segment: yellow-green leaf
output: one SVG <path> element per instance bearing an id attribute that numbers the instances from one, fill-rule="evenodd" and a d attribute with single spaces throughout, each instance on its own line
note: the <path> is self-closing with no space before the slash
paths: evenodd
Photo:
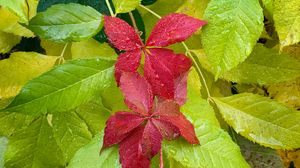
<path id="1" fill-rule="evenodd" d="M 275 0 L 274 3 L 274 14 L 273 14 L 275 25 L 276 30 L 277 30 L 280 41 L 280 43 L 282 47 L 298 43 L 300 40 L 300 1 L 298 0 Z"/>
<path id="2" fill-rule="evenodd" d="M 84 58 L 103 57 L 115 59 L 117 58 L 117 55 L 113 49 L 106 43 L 100 43 L 94 39 L 90 38 L 92 39 L 82 41 L 80 42 L 76 42 L 72 43 L 71 51 L 72 55 L 72 59 Z"/>
<path id="3" fill-rule="evenodd" d="M 17 36 L 10 33 L 5 33 L 7 32 L 0 31 L 0 53 L 6 53 L 10 51 L 14 46 L 20 42 L 21 38 L 20 36 Z"/>
<path id="4" fill-rule="evenodd" d="M 41 46 L 45 51 L 47 55 L 58 56 L 60 56 L 61 55 L 66 44 L 62 43 L 59 43 L 46 40 L 42 39 L 41 40 Z M 64 52 L 64 58 L 68 60 L 70 60 L 72 58 L 71 49 L 72 43 L 69 43 L 67 46 L 67 47 Z"/>
<path id="5" fill-rule="evenodd" d="M 9 59 L 1 60 L 0 63 L 0 72 L 1 76 L 0 81 L 0 99 L 5 98 L 12 97 L 17 95 L 23 85 L 29 80 L 45 72 L 51 68 L 55 64 L 57 57 L 49 56 L 44 55 L 33 52 L 15 52 L 11 54 Z"/>
<path id="6" fill-rule="evenodd" d="M 204 12 L 207 6 L 210 1 L 211 0 L 187 0 L 177 11 L 177 12 L 186 14 L 193 17 L 200 19 L 202 19 L 204 14 Z"/>
<path id="7" fill-rule="evenodd" d="M 133 10 L 140 4 L 141 0 L 112 0 L 116 11 L 116 13 L 125 13 L 129 12 Z"/>
<path id="8" fill-rule="evenodd" d="M 250 93 L 243 93 L 227 97 L 219 98 L 213 98 L 213 99 L 225 120 L 228 124 L 234 128 L 236 132 L 242 135 L 250 140 L 258 143 L 262 145 L 276 149 L 291 149 L 300 148 L 300 113 L 292 108 L 289 108 L 278 102 L 262 96 Z"/>
<path id="9" fill-rule="evenodd" d="M 216 78 L 217 78 L 225 72 L 235 67 L 249 56 L 253 48 L 260 36 L 263 29 L 263 12 L 258 0 L 211 0 L 205 11 L 204 20 L 208 21 L 207 25 L 203 27 L 201 36 L 203 47 Z"/>

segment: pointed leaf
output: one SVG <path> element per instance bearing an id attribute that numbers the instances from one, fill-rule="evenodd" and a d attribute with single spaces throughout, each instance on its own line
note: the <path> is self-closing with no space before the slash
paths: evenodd
<path id="1" fill-rule="evenodd" d="M 6 153 L 5 160 L 5 167 L 41 167 L 45 168 L 62 167 L 64 166 L 63 157 L 61 152 L 53 136 L 52 128 L 48 123 L 46 117 L 41 117 L 33 122 L 29 127 L 19 131 L 14 134 L 10 139 L 9 145 Z"/>
<path id="2" fill-rule="evenodd" d="M 142 55 L 141 50 L 137 49 L 139 50 L 128 51 L 119 55 L 118 59 L 115 66 L 115 77 L 118 84 L 119 84 L 121 75 L 124 72 L 136 72 L 139 66 L 140 66 L 141 56 Z"/>
<path id="3" fill-rule="evenodd" d="M 141 0 L 112 0 L 113 3 L 115 8 L 116 13 L 125 13 L 129 12 L 133 10 L 140 4 Z"/>
<path id="4" fill-rule="evenodd" d="M 104 134 L 103 131 L 102 132 L 95 136 L 91 142 L 83 147 L 77 151 L 75 155 L 72 159 L 67 167 L 68 168 L 86 168 L 84 167 L 93 168 L 104 168 L 108 167 L 117 168 L 121 168 L 121 166 L 119 162 L 119 156 L 118 149 L 115 145 L 105 150 L 99 156 L 99 152 L 102 147 L 103 142 L 102 142 Z"/>
<path id="5" fill-rule="evenodd" d="M 38 13 L 30 22 L 29 28 L 37 35 L 45 39 L 58 42 L 65 42 L 78 41 L 89 38 L 99 32 L 102 26 L 102 15 L 92 8 L 88 6 L 84 6 L 79 4 L 69 3 L 71 4 L 62 4 L 54 5 L 49 8 L 44 12 Z"/>
<path id="6" fill-rule="evenodd" d="M 106 123 L 105 133 L 103 143 L 103 148 L 106 148 L 115 144 L 116 144 L 120 143 L 123 139 L 129 135 L 131 131 L 132 131 L 141 124 L 144 120 L 141 116 L 133 113 L 127 112 L 117 112 L 109 118 Z"/>
<path id="7" fill-rule="evenodd" d="M 279 37 L 281 46 L 287 46 L 289 45 L 298 43 L 300 40 L 300 33 L 299 29 L 300 25 L 300 2 L 297 0 L 288 0 L 284 1 L 278 0 L 274 0 L 274 17 L 275 27 Z"/>
<path id="8" fill-rule="evenodd" d="M 294 149 L 300 147 L 300 127 L 299 123 L 300 117 L 300 113 L 277 102 L 266 97 L 261 96 L 250 93 L 244 93 L 238 94 L 228 97 L 220 98 L 213 98 L 216 104 L 227 123 L 233 127 L 237 133 L 239 133 L 245 137 L 262 145 L 273 148 L 278 149 Z"/>
<path id="9" fill-rule="evenodd" d="M 137 112 L 143 115 L 147 116 L 151 109 L 152 109 L 153 101 L 153 96 L 150 84 L 143 77 L 136 73 L 123 73 L 120 83 L 120 87 L 125 97 L 125 102 L 128 106 L 131 109 L 135 112 Z"/>
<path id="10" fill-rule="evenodd" d="M 1 60 L 0 63 L 0 72 L 1 76 L 0 81 L 0 99 L 12 97 L 17 95 L 23 85 L 28 81 L 33 78 L 38 76 L 53 67 L 57 59 L 57 57 L 52 56 L 48 56 L 33 52 L 15 52 L 11 54 L 9 59 Z"/>
<path id="11" fill-rule="evenodd" d="M 186 15 L 184 14 L 174 13 L 163 17 L 160 19 L 153 29 L 147 41 L 147 46 L 166 46 L 179 42 L 186 40 L 189 37 L 198 29 L 207 23 L 206 21 L 202 21 Z"/>
<path id="12" fill-rule="evenodd" d="M 196 125 L 196 131 L 197 135 L 202 145 L 192 145 L 186 142 L 181 139 L 174 141 L 164 141 L 163 146 L 164 152 L 168 158 L 177 162 L 184 166 L 186 168 L 242 168 L 251 168 L 244 159 L 240 152 L 239 147 L 232 141 L 230 136 L 224 131 L 220 128 L 213 125 L 201 119 L 198 119 L 200 123 Z M 177 163 L 173 166 L 176 167 Z"/>
<path id="13" fill-rule="evenodd" d="M 174 98 L 176 102 L 180 105 L 181 105 L 185 104 L 187 97 L 187 82 L 188 72 L 182 74 L 176 79 L 175 80 L 175 89 Z"/>
<path id="14" fill-rule="evenodd" d="M 161 148 L 161 142 L 163 138 L 161 134 L 151 120 L 149 120 L 146 125 L 144 129 L 142 137 L 140 141 L 142 152 L 142 154 L 151 160 L 159 151 Z"/>
<path id="15" fill-rule="evenodd" d="M 191 62 L 189 58 L 188 58 L 182 54 L 175 54 L 172 50 L 160 48 L 156 48 L 154 49 L 150 49 L 146 57 L 144 69 L 144 74 L 146 78 L 152 86 L 153 91 L 155 95 L 158 95 L 164 98 L 169 99 L 174 99 L 175 95 L 175 80 L 183 73 L 187 72 L 191 66 Z"/>
<path id="16" fill-rule="evenodd" d="M 263 29 L 263 14 L 258 0 L 225 0 L 227 1 L 212 0 L 208 5 L 205 11 L 204 18 L 208 21 L 208 25 L 203 28 L 202 37 L 202 41 L 203 47 L 210 63 L 213 71 L 216 77 L 218 77 L 225 72 L 235 67 L 240 63 L 244 61 L 251 52 L 253 48 L 260 36 Z"/>
<path id="17" fill-rule="evenodd" d="M 88 129 L 88 127 L 84 120 L 83 120 L 73 111 L 68 111 L 70 112 L 60 113 L 53 115 L 51 119 L 52 119 L 51 124 L 52 124 L 54 137 L 63 154 L 63 158 L 66 163 L 69 162 L 78 149 L 90 142 L 92 138 L 92 134 L 91 133 Z"/>
<path id="18" fill-rule="evenodd" d="M 164 138 L 168 140 L 172 140 L 180 136 L 180 132 L 178 128 L 171 123 L 163 120 L 155 119 L 150 120 L 152 121 L 155 126 L 159 131 L 160 133 L 163 137 Z"/>
<path id="19" fill-rule="evenodd" d="M 133 27 L 132 27 L 126 22 L 118 18 L 109 16 L 105 16 L 104 19 L 104 28 L 109 40 L 114 46 L 120 50 L 124 50 L 128 51 L 131 50 L 140 49 L 143 45 L 141 41 L 135 31 Z"/>
<path id="20" fill-rule="evenodd" d="M 224 74 L 223 77 L 227 80 L 234 82 L 241 83 L 256 83 L 261 85 L 265 84 L 269 84 L 281 82 L 293 79 L 300 76 L 300 63 L 299 61 L 284 54 L 279 54 L 277 50 L 268 49 L 263 46 L 258 44 L 254 47 L 253 51 L 249 57 L 242 63 L 235 68 Z"/>
<path id="21" fill-rule="evenodd" d="M 111 78 L 113 77 L 113 61 L 96 58 L 95 59 L 77 60 L 71 61 L 65 64 L 56 67 L 52 70 L 43 74 L 40 76 L 32 80 L 24 86 L 20 93 L 4 111 L 13 112 L 18 112 L 26 114 L 37 115 L 48 113 L 53 113 L 60 112 L 72 109 L 91 100 L 95 94 L 110 85 Z"/>
<path id="22" fill-rule="evenodd" d="M 149 168 L 150 164 L 150 160 L 143 155 L 140 145 L 140 141 L 142 138 L 143 134 L 144 126 L 139 126 L 141 127 L 136 128 L 128 137 L 121 142 L 119 149 L 120 160 L 123 168 Z"/>

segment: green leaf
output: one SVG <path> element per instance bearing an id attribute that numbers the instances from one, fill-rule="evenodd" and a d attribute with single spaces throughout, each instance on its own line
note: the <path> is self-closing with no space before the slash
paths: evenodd
<path id="1" fill-rule="evenodd" d="M 99 96 L 98 96 L 91 101 L 78 107 L 76 110 L 76 112 L 81 119 L 85 121 L 86 125 L 87 125 L 90 132 L 94 135 L 98 134 L 105 126 L 105 124 L 110 115 L 111 111 L 106 108 L 102 103 L 102 98 Z"/>
<path id="2" fill-rule="evenodd" d="M 236 135 L 236 138 L 237 142 L 241 149 L 241 151 L 244 157 L 250 165 L 252 167 L 261 168 L 265 167 L 274 168 L 284 168 L 284 166 L 279 155 L 278 154 L 276 150 L 264 147 L 254 143 L 242 137 L 243 136 Z"/>
<path id="3" fill-rule="evenodd" d="M 241 94 L 237 94 L 229 97 L 219 98 L 213 98 L 213 99 L 227 123 L 234 128 L 236 132 L 253 141 L 265 146 L 270 147 L 276 149 L 294 149 L 300 147 L 300 127 L 299 123 L 300 119 L 300 113 L 277 102 L 266 97 L 261 96 L 250 93 L 243 93 Z"/>
<path id="4" fill-rule="evenodd" d="M 117 55 L 113 49 L 106 43 L 100 43 L 97 41 L 91 38 L 92 39 L 85 40 L 80 42 L 76 42 L 72 43 L 71 49 L 72 57 L 73 59 L 84 58 L 91 58 L 98 57 L 116 59 L 117 57 Z"/>
<path id="5" fill-rule="evenodd" d="M 202 19 L 203 19 L 204 12 L 207 6 L 210 1 L 211 0 L 188 0 L 190 1 L 185 1 L 185 3 L 181 6 L 180 7 L 177 11 L 179 13 L 184 13 L 195 18 Z"/>
<path id="6" fill-rule="evenodd" d="M 0 167 L 3 168 L 4 166 L 4 155 L 7 148 L 8 139 L 5 137 L 0 137 Z"/>
<path id="7" fill-rule="evenodd" d="M 0 30 L 0 54 L 2 53 L 6 53 L 10 51 L 13 47 L 21 41 L 21 37 L 19 36 L 17 36 L 13 34 L 4 32 Z"/>
<path id="8" fill-rule="evenodd" d="M 53 136 L 52 128 L 48 123 L 46 117 L 41 117 L 35 121 L 27 128 L 21 130 L 15 133 L 9 140 L 9 145 L 5 157 L 5 166 L 9 168 L 11 167 L 20 168 L 25 168 L 30 167 L 41 168 L 39 167 L 45 168 L 62 167 L 64 166 L 63 157 L 61 152 Z"/>
<path id="9" fill-rule="evenodd" d="M 26 3 L 26 0 L 0 0 L 0 6 L 6 7 L 7 8 L 13 12 L 19 17 L 21 22 L 24 23 L 28 23 L 29 18 L 28 17 L 28 7 Z"/>
<path id="10" fill-rule="evenodd" d="M 65 111 L 73 109 L 78 106 L 91 100 L 95 94 L 109 86 L 113 77 L 113 69 L 114 61 L 96 58 L 94 59 L 76 60 L 68 62 L 65 64 L 56 67 L 52 70 L 43 74 L 27 83 L 13 101 L 4 111 L 13 112 L 17 112 L 26 114 L 37 115 L 48 113 L 53 113 Z"/>
<path id="11" fill-rule="evenodd" d="M 188 76 L 188 81 L 187 92 L 188 90 L 187 98 L 187 102 L 181 107 L 181 111 L 189 116 L 190 121 L 195 124 L 195 123 L 199 122 L 198 118 L 208 121 L 214 125 L 219 127 L 219 123 L 215 115 L 215 113 L 213 109 L 206 100 L 201 98 L 201 96 L 200 89 L 201 89 L 199 76 L 194 68 L 192 68 Z"/>
<path id="12" fill-rule="evenodd" d="M 121 168 L 121 166 L 119 162 L 119 157 L 118 148 L 115 146 L 109 148 L 104 150 L 101 154 L 99 153 L 103 142 L 102 143 L 104 132 L 100 132 L 90 143 L 79 150 L 77 152 L 74 157 L 70 162 L 68 166 L 68 168 L 87 168 L 85 167 L 92 168 L 106 168 L 110 167 L 115 168 Z"/>
<path id="13" fill-rule="evenodd" d="M 103 25 L 103 19 L 102 15 L 92 8 L 88 6 L 84 6 L 79 4 L 69 3 L 71 4 L 62 4 L 54 5 L 49 8 L 44 12 L 38 13 L 30 22 L 29 28 L 37 35 L 42 38 L 58 42 L 63 42 L 78 41 L 90 38 L 94 35 L 99 32 Z"/>
<path id="14" fill-rule="evenodd" d="M 15 52 L 10 55 L 9 59 L 1 60 L 0 63 L 0 74 L 2 74 L 0 80 L 0 99 L 12 97 L 17 95 L 24 84 L 31 79 L 38 76 L 53 67 L 57 59 L 57 57 L 43 55 L 38 53 L 32 52 Z"/>
<path id="15" fill-rule="evenodd" d="M 112 0 L 113 3 L 116 11 L 116 13 L 125 13 L 129 12 L 133 10 L 140 4 L 141 0 Z"/>
<path id="16" fill-rule="evenodd" d="M 246 161 L 244 159 L 240 152 L 239 147 L 232 141 L 230 136 L 224 131 L 220 128 L 213 125 L 211 123 L 201 119 L 200 118 L 198 124 L 194 124 L 197 136 L 199 138 L 201 145 L 192 145 L 188 143 L 184 140 L 180 139 L 173 141 L 164 141 L 163 145 L 163 149 L 168 159 L 178 162 L 186 168 L 246 168 L 250 168 Z M 170 167 L 176 168 L 181 168 L 182 166 L 175 164 Z"/>
<path id="17" fill-rule="evenodd" d="M 258 0 L 212 0 L 208 5 L 205 11 L 204 19 L 208 21 L 207 25 L 203 27 L 202 38 L 202 42 L 204 50 L 208 57 L 208 60 L 216 77 L 217 78 L 225 72 L 237 66 L 239 63 L 244 61 L 250 54 L 253 48 L 260 36 L 263 29 L 263 13 Z"/>
<path id="18" fill-rule="evenodd" d="M 235 68 L 226 73 L 222 76 L 227 80 L 239 83 L 256 83 L 261 85 L 277 83 L 297 78 L 300 74 L 300 62 L 297 60 L 287 55 L 283 54 L 279 54 L 278 51 L 266 48 L 261 44 L 256 45 L 251 54 L 246 60 Z"/>
<path id="19" fill-rule="evenodd" d="M 89 143 L 92 138 L 92 135 L 88 128 L 87 124 L 74 112 L 70 111 L 71 112 L 60 113 L 53 115 L 49 115 L 53 125 L 53 131 L 54 137 L 63 154 L 65 162 L 69 162 L 78 149 L 85 145 L 85 144 Z"/>
<path id="20" fill-rule="evenodd" d="M 300 23 L 300 1 L 298 0 L 284 0 L 286 1 L 280 0 L 274 0 L 274 12 L 273 16 L 274 16 L 275 27 L 278 33 L 279 39 L 280 39 L 280 43 L 282 47 L 298 43 L 300 40 L 300 29 L 299 31 Z"/>

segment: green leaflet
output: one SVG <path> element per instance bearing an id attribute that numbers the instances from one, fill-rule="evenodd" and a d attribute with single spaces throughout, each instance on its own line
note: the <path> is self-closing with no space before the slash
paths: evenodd
<path id="1" fill-rule="evenodd" d="M 216 77 L 217 78 L 225 72 L 233 68 L 239 64 L 239 63 L 244 61 L 251 52 L 253 48 L 260 36 L 263 29 L 263 13 L 258 0 L 212 0 L 208 5 L 205 11 L 204 20 L 208 21 L 207 25 L 203 27 L 202 40 L 203 47 L 208 57 L 208 60 Z"/>
<path id="2" fill-rule="evenodd" d="M 280 43 L 282 47 L 298 43 L 300 40 L 300 29 L 299 31 L 300 23 L 300 1 L 298 0 L 284 0 L 286 1 L 280 0 L 274 0 L 274 12 L 273 16 L 274 16 L 275 27 L 278 33 L 279 39 L 280 39 Z"/>
<path id="3" fill-rule="evenodd" d="M 7 8 L 13 12 L 19 17 L 21 22 L 24 23 L 28 23 L 29 18 L 28 17 L 28 7 L 26 3 L 26 0 L 0 0 L 0 6 L 6 7 Z"/>
<path id="4" fill-rule="evenodd" d="M 52 120 L 53 130 L 54 137 L 57 143 L 61 150 L 62 150 L 65 162 L 68 162 L 71 158 L 75 154 L 77 150 L 86 144 L 89 143 L 92 138 L 92 135 L 88 128 L 87 124 L 74 112 L 66 112 L 64 113 L 58 113 L 55 115 L 50 115 L 49 114 L 50 118 L 48 122 Z"/>
<path id="5" fill-rule="evenodd" d="M 16 96 L 21 89 L 24 84 L 33 78 L 36 77 L 52 68 L 54 65 L 58 57 L 48 56 L 33 52 L 15 52 L 11 54 L 9 59 L 1 60 L 0 63 L 0 74 L 2 74 L 0 80 L 0 99 L 12 97 Z"/>
<path id="6" fill-rule="evenodd" d="M 141 0 L 112 0 L 113 3 L 115 8 L 116 13 L 125 13 L 129 12 L 133 10 L 140 4 Z"/>
<path id="7" fill-rule="evenodd" d="M 74 157 L 70 162 L 68 166 L 68 168 L 115 168 L 121 168 L 121 166 L 119 162 L 119 157 L 118 148 L 115 146 L 106 149 L 100 154 L 99 154 L 102 144 L 104 134 L 105 133 L 101 132 L 87 145 L 78 150 Z"/>
<path id="8" fill-rule="evenodd" d="M 8 139 L 5 137 L 0 137 L 0 167 L 3 168 L 4 166 L 4 155 L 7 147 Z"/>
<path id="9" fill-rule="evenodd" d="M 45 39 L 51 40 L 57 42 L 63 42 L 78 41 L 90 38 L 94 35 L 99 32 L 103 25 L 103 18 L 101 14 L 91 7 L 78 4 L 71 3 L 69 4 L 62 4 L 54 5 L 49 8 L 44 12 L 38 13 L 30 22 L 29 28 L 37 35 Z"/>
<path id="10" fill-rule="evenodd" d="M 300 113 L 277 102 L 266 97 L 261 96 L 250 93 L 243 93 L 227 97 L 221 98 L 213 98 L 216 104 L 227 123 L 234 128 L 236 132 L 253 141 L 265 146 L 270 147 L 276 149 L 294 149 L 300 147 L 300 127 L 299 123 L 300 119 Z"/>
<path id="11" fill-rule="evenodd" d="M 62 153 L 57 144 L 53 136 L 53 132 L 51 127 L 48 123 L 46 117 L 41 117 L 33 122 L 29 127 L 21 130 L 15 133 L 9 140 L 9 145 L 5 157 L 5 166 L 8 168 L 14 167 L 15 168 L 46 168 L 63 167 L 64 163 L 63 161 L 63 157 Z"/>
<path id="12" fill-rule="evenodd" d="M 204 120 L 199 119 L 199 123 L 194 125 L 195 127 L 196 133 L 200 141 L 201 145 L 192 145 L 188 143 L 184 140 L 182 138 L 174 141 L 164 141 L 163 146 L 164 151 L 168 158 L 181 164 L 186 168 L 246 168 L 250 168 L 246 161 L 244 159 L 240 152 L 239 147 L 232 141 L 230 136 L 224 131 L 220 128 L 215 126 Z M 183 168 L 179 164 L 174 164 L 173 168 Z"/>
<path id="13" fill-rule="evenodd" d="M 91 59 L 74 60 L 62 65 L 56 67 L 52 70 L 45 73 L 27 83 L 9 106 L 1 111 L 16 112 L 34 115 L 44 114 L 48 112 L 53 113 L 65 111 L 72 109 L 91 100 L 96 93 L 109 86 L 113 77 L 113 69 L 114 61 L 97 58 Z"/>
<path id="14" fill-rule="evenodd" d="M 270 84 L 277 83 L 290 80 L 300 76 L 300 62 L 297 60 L 287 55 L 283 54 L 279 54 L 278 51 L 266 48 L 262 45 L 259 44 L 254 47 L 253 51 L 249 57 L 242 63 L 235 68 L 225 73 L 222 77 L 227 80 L 240 83 L 255 83 L 263 85 L 264 84 Z"/>
<path id="15" fill-rule="evenodd" d="M 276 150 L 264 147 L 252 142 L 241 136 L 237 135 L 235 135 L 237 142 L 241 149 L 241 151 L 244 157 L 251 167 L 262 168 L 266 167 L 271 168 L 284 168 L 284 166 L 279 155 L 278 154 Z"/>

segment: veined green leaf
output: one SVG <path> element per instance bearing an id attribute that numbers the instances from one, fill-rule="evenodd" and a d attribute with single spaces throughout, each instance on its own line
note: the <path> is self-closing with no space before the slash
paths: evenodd
<path id="1" fill-rule="evenodd" d="M 286 1 L 280 0 L 274 0 L 274 12 L 273 16 L 274 16 L 275 27 L 278 33 L 279 39 L 280 39 L 280 43 L 282 47 L 298 43 L 300 40 L 300 29 L 299 31 L 300 23 L 300 1 L 298 0 L 284 0 Z"/>
<path id="2" fill-rule="evenodd" d="M 30 22 L 29 28 L 37 35 L 42 38 L 58 42 L 78 41 L 90 38 L 98 32 L 99 32 L 103 24 L 102 25 L 103 18 L 101 14 L 91 7 L 78 4 L 71 3 L 69 4 L 62 4 L 54 5 L 49 8 L 44 12 L 38 13 Z"/>
<path id="3" fill-rule="evenodd" d="M 88 128 L 87 124 L 73 111 L 69 111 L 71 112 L 59 113 L 58 113 L 54 115 L 48 115 L 51 116 L 51 123 L 53 126 L 53 131 L 54 137 L 63 154 L 65 162 L 69 162 L 78 149 L 90 142 L 91 138 L 92 140 L 92 135 Z"/>
<path id="4" fill-rule="evenodd" d="M 233 127 L 236 132 L 253 141 L 265 146 L 277 149 L 294 149 L 300 147 L 300 127 L 299 123 L 300 119 L 300 113 L 277 102 L 266 97 L 261 96 L 250 93 L 244 93 L 238 94 L 228 97 L 220 98 L 213 98 L 216 104 L 227 123 Z"/>
<path id="5" fill-rule="evenodd" d="M 4 155 L 7 147 L 8 139 L 5 137 L 0 137 L 0 167 L 3 168 L 4 166 Z"/>
<path id="6" fill-rule="evenodd" d="M 224 131 L 220 128 L 213 125 L 211 123 L 201 119 L 200 118 L 198 124 L 194 124 L 197 136 L 199 138 L 201 145 L 192 145 L 188 143 L 184 140 L 180 139 L 173 141 L 164 141 L 163 145 L 163 149 L 169 159 L 173 160 L 178 162 L 186 168 L 246 168 L 250 168 L 246 161 L 244 159 L 240 152 L 239 147 L 232 141 L 230 136 Z M 182 168 L 178 164 L 174 164 L 173 168 Z"/>
<path id="7" fill-rule="evenodd" d="M 73 109 L 78 106 L 91 100 L 96 93 L 109 86 L 113 77 L 113 67 L 114 61 L 96 58 L 94 59 L 86 59 L 70 61 L 65 64 L 56 67 L 52 70 L 43 74 L 27 83 L 9 106 L 4 109 L 4 111 L 13 112 L 17 112 L 26 114 L 37 115 L 48 113 L 53 113 L 65 111 Z"/>
<path id="8" fill-rule="evenodd" d="M 17 95 L 24 84 L 31 79 L 47 71 L 53 67 L 58 57 L 48 56 L 33 52 L 15 52 L 10 55 L 10 58 L 0 61 L 0 72 L 1 76 L 0 81 L 0 99 L 12 97 Z"/>
<path id="9" fill-rule="evenodd" d="M 45 168 L 62 167 L 64 166 L 63 157 L 61 152 L 53 136 L 53 131 L 46 118 L 47 117 L 41 117 L 35 121 L 27 128 L 25 128 L 15 133 L 9 140 L 9 145 L 5 155 L 5 166 L 9 168 L 11 167 L 20 168 L 39 168 L 41 167 Z"/>
<path id="10" fill-rule="evenodd" d="M 199 19 L 203 19 L 204 12 L 207 6 L 210 1 L 211 0 L 187 0 L 189 1 L 185 1 L 185 3 L 181 6 L 180 7 L 177 11 L 177 12 L 182 13 L 184 13 L 188 15 Z"/>
<path id="11" fill-rule="evenodd" d="M 125 13 L 129 12 L 133 10 L 140 4 L 141 0 L 112 0 L 113 3 L 116 11 L 116 13 Z"/>
<path id="12" fill-rule="evenodd" d="M 101 132 L 87 145 L 78 150 L 74 157 L 70 162 L 68 166 L 68 168 L 87 168 L 85 167 L 92 168 L 110 168 L 108 167 L 115 168 L 121 168 L 121 166 L 119 162 L 119 157 L 118 148 L 115 146 L 109 148 L 104 150 L 101 154 L 102 155 L 99 154 L 103 141 L 104 132 Z"/>
<path id="13" fill-rule="evenodd" d="M 225 72 L 237 66 L 239 63 L 244 61 L 250 54 L 253 48 L 260 36 L 263 29 L 263 13 L 258 0 L 212 0 L 208 5 L 205 11 L 204 20 L 208 21 L 207 25 L 203 27 L 202 36 L 202 42 L 204 50 L 208 57 L 208 60 L 216 77 L 217 78 Z"/>
<path id="14" fill-rule="evenodd" d="M 17 36 L 13 34 L 4 32 L 0 30 L 0 54 L 2 53 L 6 53 L 10 51 L 14 46 L 20 42 L 21 38 L 20 36 Z"/>
<path id="15" fill-rule="evenodd" d="M 289 56 L 284 54 L 280 54 L 275 50 L 270 49 L 266 48 L 261 44 L 256 45 L 251 54 L 246 60 L 235 68 L 227 72 L 222 76 L 227 80 L 240 83 L 255 83 L 263 85 L 264 84 L 268 84 L 277 83 L 297 78 L 300 74 L 300 62 L 297 60 Z"/>

